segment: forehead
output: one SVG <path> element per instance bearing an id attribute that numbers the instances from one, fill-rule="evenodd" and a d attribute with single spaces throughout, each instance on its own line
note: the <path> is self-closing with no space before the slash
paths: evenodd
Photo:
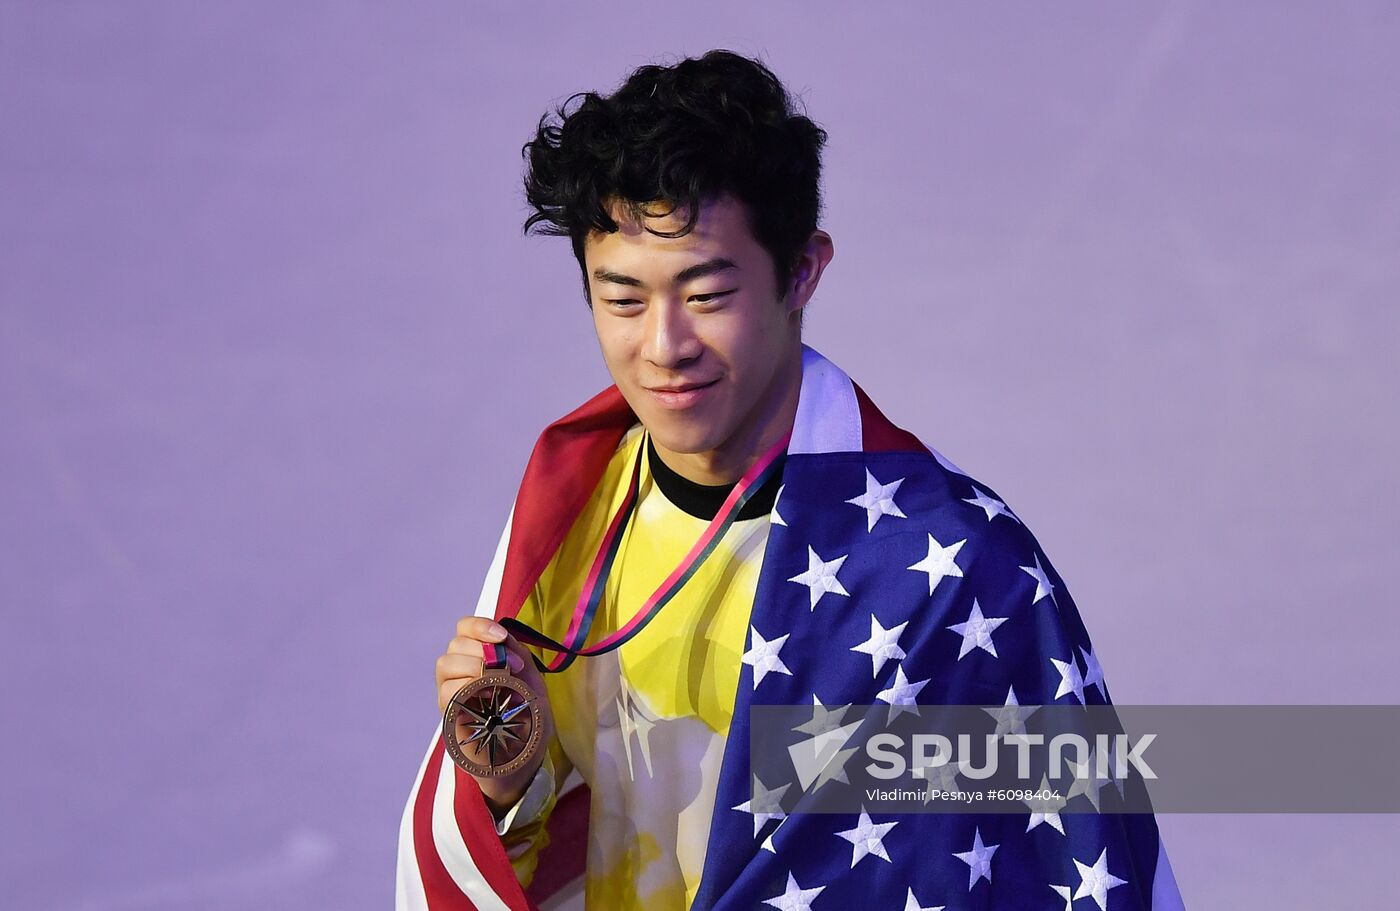
<path id="1" fill-rule="evenodd" d="M 713 254 L 722 252 L 742 256 L 759 248 L 750 230 L 744 205 L 732 195 L 724 194 L 700 204 L 696 222 L 686 234 L 674 237 L 658 236 L 655 232 L 675 232 L 685 227 L 689 211 L 681 204 L 669 213 L 670 203 L 659 201 L 645 203 L 641 219 L 633 219 L 621 201 L 612 198 L 605 202 L 605 207 L 620 229 L 613 232 L 590 231 L 584 242 L 584 250 L 598 255 L 616 256 L 652 255 L 665 252 Z"/>

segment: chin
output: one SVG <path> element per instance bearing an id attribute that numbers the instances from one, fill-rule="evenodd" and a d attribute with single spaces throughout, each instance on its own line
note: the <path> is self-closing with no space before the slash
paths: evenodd
<path id="1" fill-rule="evenodd" d="M 663 447 L 668 450 L 681 453 L 695 453 L 707 451 L 716 447 L 710 441 L 713 435 L 711 425 L 702 425 L 680 418 L 663 415 L 660 420 L 646 425 L 653 438 Z"/>

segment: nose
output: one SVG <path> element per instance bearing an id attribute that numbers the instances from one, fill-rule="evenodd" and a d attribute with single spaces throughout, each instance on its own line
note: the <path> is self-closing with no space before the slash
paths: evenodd
<path id="1" fill-rule="evenodd" d="M 680 365 L 699 355 L 701 347 L 700 342 L 693 330 L 690 317 L 683 306 L 672 300 L 664 300 L 646 309 L 645 318 L 644 356 L 659 367 L 670 369 Z"/>

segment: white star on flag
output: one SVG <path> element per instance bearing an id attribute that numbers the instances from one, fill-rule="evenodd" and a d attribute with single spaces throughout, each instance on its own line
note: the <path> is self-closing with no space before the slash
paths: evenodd
<path id="1" fill-rule="evenodd" d="M 754 688 L 758 686 L 769 672 L 791 675 L 790 671 L 778 655 L 789 634 L 785 634 L 773 640 L 765 640 L 755 627 L 751 627 L 752 646 L 741 658 L 742 663 L 754 667 Z"/>
<path id="2" fill-rule="evenodd" d="M 891 705 L 889 720 L 893 720 L 902 712 L 912 712 L 918 717 L 917 708 L 910 708 L 917 705 L 916 698 L 919 692 L 929 683 L 931 678 L 911 683 L 905 675 L 902 665 L 897 666 L 895 682 L 889 687 L 879 692 L 876 698 Z"/>
<path id="3" fill-rule="evenodd" d="M 1047 595 L 1051 596 L 1052 602 L 1058 606 L 1053 594 L 1054 586 L 1050 581 L 1039 561 L 1038 554 L 1033 553 L 1034 566 L 1020 566 L 1019 568 L 1036 580 L 1036 590 L 1032 601 L 1033 605 Z"/>
<path id="4" fill-rule="evenodd" d="M 1088 896 L 1093 898 L 1101 911 L 1106 911 L 1108 891 L 1127 882 L 1109 873 L 1107 869 L 1106 854 L 1108 848 L 1105 847 L 1092 867 L 1074 859 L 1074 863 L 1081 878 L 1081 882 L 1073 897 L 1077 899 Z"/>
<path id="5" fill-rule="evenodd" d="M 751 775 L 753 797 L 731 809 L 753 815 L 754 831 L 755 838 L 766 823 L 774 819 L 782 820 L 787 816 L 781 808 L 781 800 L 791 783 L 785 783 L 780 788 L 767 789 L 756 775 Z"/>
<path id="6" fill-rule="evenodd" d="M 814 792 L 829 781 L 850 783 L 844 764 L 856 751 L 855 747 L 842 749 L 861 725 L 860 718 L 848 724 L 840 724 L 847 705 L 828 710 L 813 694 L 813 716 L 811 720 L 793 728 L 794 732 L 809 734 L 809 738 L 790 745 L 788 751 L 799 785 L 804 792 Z"/>
<path id="7" fill-rule="evenodd" d="M 1073 911 L 1072 904 L 1073 900 L 1071 896 L 1072 891 L 1070 887 L 1066 885 L 1057 885 L 1051 884 L 1050 888 L 1065 901 L 1063 911 Z"/>
<path id="8" fill-rule="evenodd" d="M 967 539 L 962 539 L 945 548 L 931 534 L 927 534 L 928 542 L 928 555 L 907 569 L 928 573 L 928 585 L 929 595 L 932 595 L 938 583 L 944 578 L 949 576 L 962 578 L 963 573 L 955 562 L 955 557 Z"/>
<path id="9" fill-rule="evenodd" d="M 880 484 L 867 467 L 866 472 L 866 489 L 865 494 L 843 501 L 863 508 L 867 514 L 867 532 L 872 531 L 877 521 L 885 515 L 906 518 L 906 516 L 894 502 L 893 498 L 895 493 L 904 479 L 900 478 L 886 485 Z"/>
<path id="10" fill-rule="evenodd" d="M 837 573 L 848 555 L 843 555 L 830 561 L 824 561 L 809 544 L 808 549 L 809 566 L 806 571 L 788 579 L 787 581 L 809 586 L 810 608 L 813 612 L 821 596 L 829 592 L 845 596 L 850 596 L 837 577 Z"/>
<path id="11" fill-rule="evenodd" d="M 829 708 L 822 703 L 815 693 L 813 693 L 812 719 L 792 729 L 794 732 L 803 733 L 816 737 L 841 729 L 845 713 L 850 705 L 842 705 Z"/>
<path id="12" fill-rule="evenodd" d="M 992 632 L 1009 618 L 987 618 L 983 616 L 978 602 L 975 597 L 969 618 L 965 623 L 951 625 L 946 628 L 962 635 L 963 638 L 958 656 L 959 661 L 975 647 L 983 650 L 997 658 L 997 654 L 991 636 Z"/>
<path id="13" fill-rule="evenodd" d="M 769 905 L 781 911 L 810 911 L 812 901 L 824 890 L 825 886 L 817 886 L 811 889 L 801 889 L 791 872 L 788 873 L 787 885 L 783 894 L 763 901 Z"/>
<path id="14" fill-rule="evenodd" d="M 872 612 L 871 619 L 871 633 L 869 639 L 849 650 L 864 653 L 871 656 L 873 668 L 873 676 L 878 677 L 881 669 L 887 661 L 903 659 L 907 654 L 896 644 L 902 632 L 908 625 L 908 620 L 886 630 Z"/>
<path id="15" fill-rule="evenodd" d="M 789 746 L 789 756 L 803 792 L 813 793 L 830 781 L 849 783 L 848 774 L 845 770 L 845 762 L 858 751 L 856 747 L 841 748 L 859 726 L 856 722 L 828 735 Z"/>
<path id="16" fill-rule="evenodd" d="M 984 510 L 989 523 L 997 515 L 1004 515 L 1021 525 L 1019 520 L 1006 506 L 1004 502 L 993 497 L 973 484 L 974 497 L 961 500 Z"/>
<path id="17" fill-rule="evenodd" d="M 918 765 L 913 770 L 913 776 L 927 779 L 923 801 L 924 805 L 930 803 L 935 792 L 956 792 L 961 790 L 957 780 L 958 773 L 955 767 L 946 763 L 935 765 Z"/>
<path id="18" fill-rule="evenodd" d="M 1026 735 L 1025 721 L 1038 710 L 1040 706 L 1034 706 L 1027 708 L 1020 707 L 1013 687 L 1009 687 L 1004 707 L 1000 708 L 985 708 L 982 710 L 996 720 L 996 736 Z"/>
<path id="19" fill-rule="evenodd" d="M 1066 799 L 1061 798 L 1048 797 L 1044 799 L 1023 801 L 1032 809 L 1026 831 L 1029 832 L 1042 823 L 1047 823 L 1062 835 L 1066 835 L 1058 810 L 1064 806 Z M 1050 791 L 1048 776 L 1043 774 L 1039 791 Z"/>
<path id="20" fill-rule="evenodd" d="M 782 495 L 785 483 L 778 488 L 770 515 L 770 520 L 771 524 L 780 525 L 786 527 L 787 523 L 783 519 L 778 511 L 778 502 Z"/>
<path id="21" fill-rule="evenodd" d="M 1103 698 L 1107 701 L 1107 692 L 1102 667 L 1092 650 L 1086 650 L 1080 646 L 1079 651 L 1084 660 L 1085 670 L 1083 678 L 1083 685 L 1086 691 L 1090 686 L 1098 687 Z"/>
<path id="22" fill-rule="evenodd" d="M 969 892 L 979 879 L 984 878 L 990 883 L 991 879 L 990 864 L 993 856 L 999 845 L 984 845 L 980 838 L 980 830 L 975 828 L 973 847 L 968 852 L 955 852 L 953 855 L 969 865 Z"/>
<path id="23" fill-rule="evenodd" d="M 1072 693 L 1080 704 L 1084 704 L 1084 683 L 1077 665 L 1071 652 L 1070 660 L 1066 662 L 1055 659 L 1050 659 L 1052 664 L 1060 675 L 1061 679 L 1054 698 L 1058 699 L 1063 696 Z"/>
<path id="24" fill-rule="evenodd" d="M 1100 792 L 1108 779 L 1098 777 L 1095 770 L 1097 751 L 1091 747 L 1088 759 L 1083 763 L 1066 760 L 1065 764 L 1073 771 L 1073 779 L 1064 799 L 1067 801 L 1083 793 L 1093 806 L 1096 812 L 1100 811 Z"/>
<path id="25" fill-rule="evenodd" d="M 909 888 L 905 906 L 903 911 L 944 911 L 945 906 L 938 906 L 922 907 L 915 897 L 912 888 Z"/>
<path id="26" fill-rule="evenodd" d="M 838 836 L 850 842 L 853 847 L 851 865 L 852 869 L 863 858 L 868 855 L 874 855 L 890 863 L 890 859 L 883 845 L 882 838 L 899 823 L 874 824 L 868 814 L 862 810 L 856 828 L 834 833 Z"/>
<path id="27" fill-rule="evenodd" d="M 827 783 L 832 781 L 849 784 L 849 778 L 845 768 L 848 760 L 857 753 L 858 748 L 852 747 L 837 751 L 834 755 L 820 770 L 808 791 L 814 793 Z"/>

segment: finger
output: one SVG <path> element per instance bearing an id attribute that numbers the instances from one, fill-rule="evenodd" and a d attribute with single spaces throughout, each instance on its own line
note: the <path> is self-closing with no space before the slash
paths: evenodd
<path id="1" fill-rule="evenodd" d="M 458 691 L 466 684 L 460 680 L 449 680 L 440 685 L 439 690 L 439 711 L 445 712 L 449 704 Z"/>
<path id="2" fill-rule="evenodd" d="M 449 642 L 446 650 L 447 654 L 457 654 L 480 658 L 483 653 L 483 644 L 480 640 L 464 636 L 457 636 Z"/>
<path id="3" fill-rule="evenodd" d="M 507 637 L 507 631 L 491 618 L 487 617 L 469 616 L 459 620 L 457 624 L 457 635 L 491 642 L 501 642 Z"/>
<path id="4" fill-rule="evenodd" d="M 481 676 L 483 669 L 483 660 L 480 655 L 474 656 L 458 654 L 444 654 L 437 659 L 435 673 L 437 681 L 444 681 L 457 680 L 459 686 L 471 679 Z"/>

